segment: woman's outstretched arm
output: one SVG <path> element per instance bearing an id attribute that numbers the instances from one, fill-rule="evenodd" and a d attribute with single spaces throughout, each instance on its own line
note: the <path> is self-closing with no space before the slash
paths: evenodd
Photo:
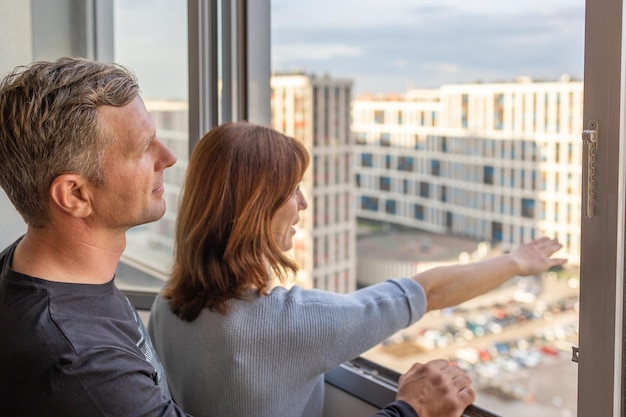
<path id="1" fill-rule="evenodd" d="M 425 289 L 427 304 L 427 311 L 435 310 L 456 305 L 496 288 L 507 280 L 516 276 L 528 276 L 537 274 L 545 271 L 552 267 L 564 264 L 567 259 L 550 257 L 562 247 L 558 240 L 543 237 L 520 246 L 509 253 L 503 254 L 493 258 L 467 264 L 438 267 L 420 273 L 411 277 Z"/>

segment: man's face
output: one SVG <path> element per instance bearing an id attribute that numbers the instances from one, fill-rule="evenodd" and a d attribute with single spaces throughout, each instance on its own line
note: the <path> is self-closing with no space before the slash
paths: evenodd
<path id="1" fill-rule="evenodd" d="M 114 229 L 120 228 L 126 230 L 131 227 L 160 219 L 165 212 L 166 206 L 164 198 L 163 175 L 165 168 L 172 166 L 176 161 L 176 156 L 157 139 L 153 120 L 145 108 L 143 101 L 139 96 L 123 107 L 103 106 L 99 108 L 99 122 L 107 133 L 113 136 L 111 144 L 105 149 L 102 167 L 104 175 L 104 184 L 94 188 L 93 194 L 95 215 L 91 218 L 103 227 Z"/>

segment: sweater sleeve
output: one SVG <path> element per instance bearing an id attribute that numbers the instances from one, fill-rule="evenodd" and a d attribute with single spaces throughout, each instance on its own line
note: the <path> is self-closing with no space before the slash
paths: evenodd
<path id="1" fill-rule="evenodd" d="M 423 288 L 413 280 L 406 278 L 402 278 L 387 281 L 346 294 L 333 293 L 317 290 L 305 290 L 294 286 L 288 293 L 282 305 L 284 309 L 279 315 L 279 329 L 290 329 L 292 343 L 289 347 L 297 350 L 296 344 L 306 347 L 298 361 L 309 363 L 315 372 L 323 373 L 343 362 L 352 359 L 373 347 L 399 330 L 408 326 L 422 317 L 426 310 L 426 300 Z"/>
<path id="2" fill-rule="evenodd" d="M 409 404 L 404 401 L 399 401 L 395 401 L 389 404 L 384 408 L 375 413 L 370 417 L 420 417 L 415 411 Z"/>

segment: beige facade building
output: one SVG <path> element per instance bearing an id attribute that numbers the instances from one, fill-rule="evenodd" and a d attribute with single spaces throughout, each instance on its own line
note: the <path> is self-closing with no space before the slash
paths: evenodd
<path id="1" fill-rule="evenodd" d="M 353 100 L 353 131 L 356 143 L 354 157 L 357 217 L 380 222 L 493 242 L 506 248 L 542 235 L 555 236 L 565 245 L 564 252 L 571 264 L 579 263 L 580 239 L 583 83 L 565 76 L 557 82 L 539 82 L 525 77 L 509 83 L 445 85 L 438 89 L 409 91 L 403 96 L 384 97 L 364 96 Z"/>

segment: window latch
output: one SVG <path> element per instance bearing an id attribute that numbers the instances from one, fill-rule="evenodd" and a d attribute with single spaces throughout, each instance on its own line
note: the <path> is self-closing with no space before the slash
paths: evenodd
<path id="1" fill-rule="evenodd" d="M 584 149 L 584 154 L 583 156 L 586 160 L 586 181 L 583 179 L 583 197 L 585 201 L 583 209 L 586 217 L 590 218 L 594 216 L 594 204 L 595 194 L 594 190 L 595 184 L 595 161 L 598 144 L 598 122 L 594 120 L 588 121 L 588 129 L 583 130 L 582 138 Z"/>
<path id="2" fill-rule="evenodd" d="M 579 357 L 579 348 L 575 346 L 572 346 L 572 362 L 578 363 Z"/>

